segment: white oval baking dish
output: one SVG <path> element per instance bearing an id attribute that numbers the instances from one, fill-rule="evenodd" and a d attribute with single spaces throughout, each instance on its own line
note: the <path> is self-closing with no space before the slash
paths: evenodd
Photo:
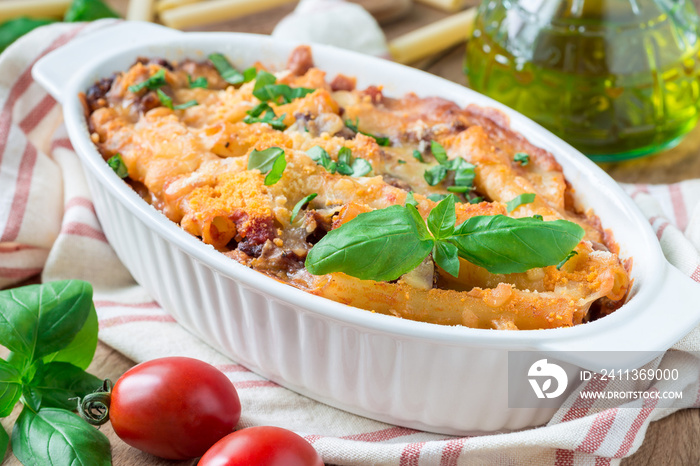
<path id="1" fill-rule="evenodd" d="M 623 257 L 632 257 L 634 285 L 628 303 L 608 317 L 572 328 L 513 332 L 442 326 L 371 313 L 305 293 L 251 270 L 215 251 L 165 218 L 112 173 L 90 140 L 82 107 L 77 96 L 97 80 L 128 68 L 138 56 L 164 57 L 173 61 L 187 57 L 203 59 L 214 50 L 226 54 L 240 70 L 258 60 L 281 70 L 295 44 L 278 42 L 266 36 L 228 33 L 181 33 L 147 23 L 116 23 L 57 50 L 40 60 L 33 69 L 34 77 L 62 104 L 69 136 L 82 161 L 100 222 L 111 245 L 134 277 L 180 324 L 219 350 L 271 380 L 320 401 L 371 418 L 410 427 L 451 434 L 517 429 L 546 423 L 556 409 L 552 407 L 517 409 L 508 407 L 508 351 L 528 350 L 570 364 L 570 376 L 581 368 L 639 367 L 685 335 L 700 321 L 700 286 L 668 264 L 646 219 L 613 180 L 580 153 L 527 118 L 467 88 L 423 72 L 380 59 L 324 46 L 313 46 L 315 64 L 332 76 L 339 72 L 358 77 L 358 87 L 382 83 L 387 95 L 400 96 L 407 92 L 445 97 L 462 105 L 471 103 L 498 108 L 510 117 L 512 127 L 555 155 L 583 203 L 596 211 L 605 227 L 613 230 Z M 615 360 L 601 356 L 601 351 L 648 351 L 644 353 L 615 353 Z"/>

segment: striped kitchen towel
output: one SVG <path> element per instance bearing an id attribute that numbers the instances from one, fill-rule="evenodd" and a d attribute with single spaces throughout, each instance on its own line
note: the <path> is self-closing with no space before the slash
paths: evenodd
<path id="1" fill-rule="evenodd" d="M 279 425 L 301 433 L 320 451 L 326 462 L 341 465 L 452 465 L 467 464 L 600 465 L 615 464 L 638 449 L 649 424 L 679 409 L 700 406 L 700 364 L 690 351 L 700 351 L 700 333 L 695 329 L 665 355 L 648 364 L 649 368 L 677 368 L 682 376 L 677 380 L 633 387 L 648 395 L 629 402 L 576 396 L 583 389 L 596 394 L 621 382 L 593 380 L 577 390 L 546 426 L 510 433 L 460 437 L 452 437 L 384 424 L 338 410 L 289 391 L 221 355 L 183 329 L 140 288 L 119 261 L 100 228 L 78 159 L 65 135 L 59 105 L 31 78 L 30 69 L 37 59 L 74 38 L 113 24 L 106 21 L 86 25 L 60 24 L 38 29 L 11 46 L 0 58 L 0 287 L 8 286 L 41 272 L 44 281 L 79 277 L 94 284 L 101 340 L 138 362 L 164 356 L 185 355 L 210 362 L 224 371 L 238 389 L 244 409 L 239 427 L 258 425 Z M 700 180 L 665 186 L 624 186 L 650 220 L 669 260 L 688 276 L 700 281 Z M 662 400 L 654 395 L 669 390 L 683 393 L 682 399 Z"/>

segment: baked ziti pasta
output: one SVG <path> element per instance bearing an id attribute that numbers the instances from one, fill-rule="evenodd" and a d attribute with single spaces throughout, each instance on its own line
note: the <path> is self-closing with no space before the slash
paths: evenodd
<path id="1" fill-rule="evenodd" d="M 114 170 L 145 200 L 185 230 L 239 263 L 310 293 L 367 310 L 425 322 L 492 329 L 543 329 L 576 325 L 607 315 L 623 304 L 630 286 L 629 262 L 621 262 L 613 236 L 603 228 L 594 213 L 580 206 L 555 157 L 510 129 L 506 117 L 498 111 L 472 106 L 463 109 L 446 99 L 408 94 L 399 98 L 386 96 L 379 86 L 357 89 L 354 77 L 339 75 L 331 78 L 314 66 L 309 47 L 298 47 L 291 55 L 286 70 L 274 71 L 259 63 L 246 70 L 237 70 L 220 54 L 211 54 L 208 60 L 173 63 L 160 59 L 140 59 L 127 70 L 98 82 L 82 96 L 93 142 Z"/>

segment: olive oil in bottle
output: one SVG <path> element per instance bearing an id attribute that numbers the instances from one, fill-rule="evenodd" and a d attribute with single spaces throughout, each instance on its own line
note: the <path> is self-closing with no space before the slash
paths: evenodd
<path id="1" fill-rule="evenodd" d="M 467 47 L 465 70 L 471 87 L 527 115 L 570 143 L 596 161 L 612 161 L 647 155 L 676 144 L 698 122 L 700 101 L 700 43 L 698 39 L 699 19 L 691 0 L 485 0 L 480 6 L 473 36 Z"/>

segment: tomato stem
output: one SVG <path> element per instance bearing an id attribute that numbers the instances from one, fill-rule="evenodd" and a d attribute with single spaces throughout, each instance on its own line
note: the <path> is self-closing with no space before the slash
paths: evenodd
<path id="1" fill-rule="evenodd" d="M 113 385 L 109 379 L 105 379 L 101 388 L 92 393 L 85 396 L 82 400 L 78 397 L 77 408 L 79 415 L 89 423 L 96 426 L 102 425 L 109 421 L 109 411 L 111 399 L 111 393 Z"/>

